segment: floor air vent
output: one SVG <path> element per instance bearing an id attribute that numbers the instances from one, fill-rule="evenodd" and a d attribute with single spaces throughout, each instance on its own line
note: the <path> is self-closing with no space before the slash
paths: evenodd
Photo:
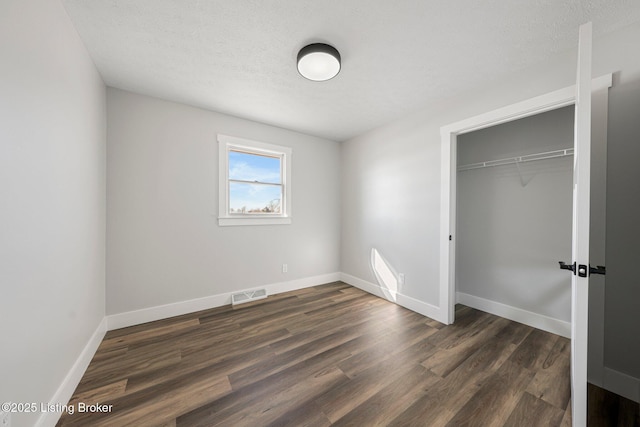
<path id="1" fill-rule="evenodd" d="M 257 289 L 257 290 L 241 292 L 236 294 L 232 294 L 232 305 L 236 305 L 262 299 L 267 297 L 266 289 Z"/>

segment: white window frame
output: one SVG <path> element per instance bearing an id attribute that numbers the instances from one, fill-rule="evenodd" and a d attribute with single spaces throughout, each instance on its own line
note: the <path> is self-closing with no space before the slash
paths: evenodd
<path id="1" fill-rule="evenodd" d="M 291 224 L 291 162 L 292 152 L 291 148 L 277 145 L 260 142 L 232 136 L 217 134 L 219 153 L 219 209 L 218 222 L 219 226 L 266 225 L 282 225 Z M 231 213 L 229 203 L 229 151 L 240 151 L 250 154 L 277 157 L 281 158 L 282 190 L 281 213 L 273 214 L 253 214 Z"/>

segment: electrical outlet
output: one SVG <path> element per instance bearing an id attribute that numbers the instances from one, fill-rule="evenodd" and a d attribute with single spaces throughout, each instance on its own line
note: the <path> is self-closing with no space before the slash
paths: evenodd
<path id="1" fill-rule="evenodd" d="M 1 412 L 0 410 L 0 427 L 10 427 L 11 423 L 11 413 L 9 412 Z"/>
<path id="2" fill-rule="evenodd" d="M 286 264 L 282 264 L 282 273 L 287 273 L 288 271 L 288 265 Z"/>
<path id="3" fill-rule="evenodd" d="M 398 285 L 404 285 L 405 281 L 405 277 L 404 273 L 399 273 L 398 278 Z"/>

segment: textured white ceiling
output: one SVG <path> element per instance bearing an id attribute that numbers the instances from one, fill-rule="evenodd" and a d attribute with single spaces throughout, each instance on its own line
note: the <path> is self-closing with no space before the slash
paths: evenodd
<path id="1" fill-rule="evenodd" d="M 577 27 L 588 20 L 593 21 L 596 35 L 606 33 L 640 20 L 640 1 L 630 0 L 289 0 L 62 0 L 107 85 L 161 98 L 185 103 L 338 141 L 345 140 L 439 101 L 480 86 L 512 72 L 535 64 L 577 45 Z M 310 42 L 324 42 L 335 46 L 342 55 L 342 70 L 336 78 L 326 82 L 309 82 L 298 74 L 295 63 L 298 50 Z"/>

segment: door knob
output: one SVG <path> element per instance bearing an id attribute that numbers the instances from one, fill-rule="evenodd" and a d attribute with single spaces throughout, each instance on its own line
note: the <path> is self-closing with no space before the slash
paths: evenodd
<path id="1" fill-rule="evenodd" d="M 573 264 L 569 265 L 562 261 L 559 261 L 560 269 L 570 270 L 571 271 L 575 273 L 575 265 L 576 267 L 575 261 Z"/>
<path id="2" fill-rule="evenodd" d="M 581 277 L 587 277 L 588 275 L 595 274 L 606 275 L 606 266 L 600 266 L 594 267 L 581 264 L 577 266 L 577 271 L 576 268 L 576 263 L 571 264 L 567 264 L 563 261 L 559 261 L 560 269 L 568 270 L 574 272 L 574 276 L 577 273 Z"/>
<path id="3" fill-rule="evenodd" d="M 587 277 L 587 266 L 585 265 L 579 265 L 578 270 L 578 276 L 583 277 Z"/>

